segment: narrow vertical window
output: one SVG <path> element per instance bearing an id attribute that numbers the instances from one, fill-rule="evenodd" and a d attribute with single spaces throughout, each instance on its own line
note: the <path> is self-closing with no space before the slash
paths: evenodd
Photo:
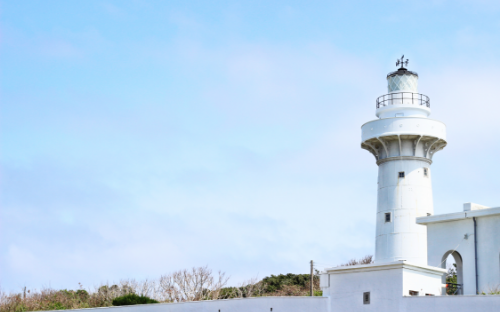
<path id="1" fill-rule="evenodd" d="M 399 178 L 404 178 L 405 176 L 405 172 L 399 172 Z"/>
<path id="2" fill-rule="evenodd" d="M 428 174 L 428 168 L 423 167 L 425 168 L 423 168 L 424 176 L 426 176 L 427 178 Z"/>
<path id="3" fill-rule="evenodd" d="M 385 222 L 388 223 L 386 222 L 391 222 L 391 213 L 389 212 L 390 213 L 385 213 Z"/>
<path id="4" fill-rule="evenodd" d="M 370 304 L 370 292 L 364 292 L 363 295 L 363 304 Z"/>

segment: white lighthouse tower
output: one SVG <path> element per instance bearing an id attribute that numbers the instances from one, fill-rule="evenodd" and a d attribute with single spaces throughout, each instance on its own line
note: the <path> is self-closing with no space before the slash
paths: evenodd
<path id="1" fill-rule="evenodd" d="M 430 101 L 428 97 L 418 93 L 418 74 L 406 69 L 408 62 L 401 58 L 396 65 L 402 65 L 398 70 L 387 75 L 388 93 L 377 98 L 376 103 L 376 115 L 378 119 L 365 123 L 362 127 L 362 140 L 361 147 L 372 153 L 379 168 L 376 233 L 375 263 L 363 265 L 330 268 L 325 270 L 320 281 L 324 296 L 335 298 L 336 307 L 346 307 L 345 311 L 403 311 L 397 300 L 403 296 L 438 296 L 444 293 L 443 286 L 446 269 L 429 266 L 427 256 L 427 227 L 417 223 L 417 217 L 425 217 L 433 214 L 432 186 L 430 169 L 434 154 L 446 146 L 446 129 L 443 123 L 430 119 Z"/>
<path id="2" fill-rule="evenodd" d="M 418 93 L 418 74 L 406 69 L 408 62 L 402 58 L 395 65 L 402 65 L 398 70 L 387 75 L 388 94 L 380 96 L 376 101 L 376 115 L 378 119 L 365 123 L 362 127 L 362 147 L 374 155 L 379 168 L 378 179 L 378 190 L 375 263 L 406 260 L 412 263 L 427 265 L 427 242 L 426 227 L 416 223 L 416 217 L 433 215 L 433 204 L 431 176 L 430 168 L 434 154 L 446 146 L 446 129 L 444 123 L 428 118 L 431 112 L 429 97 Z"/>

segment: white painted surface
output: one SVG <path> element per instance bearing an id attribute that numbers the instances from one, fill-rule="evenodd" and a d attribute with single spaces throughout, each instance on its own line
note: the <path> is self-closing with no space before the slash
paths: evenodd
<path id="1" fill-rule="evenodd" d="M 402 114 L 401 117 L 426 117 L 430 116 L 431 111 L 428 107 L 410 99 L 403 99 L 405 100 L 388 101 L 385 106 L 381 106 L 376 109 L 376 116 L 380 118 L 385 118 L 400 117 L 396 114 Z"/>
<path id="2" fill-rule="evenodd" d="M 438 137 L 446 141 L 446 128 L 445 124 L 439 121 L 431 119 L 419 117 L 408 117 L 397 117 L 373 120 L 362 125 L 362 142 L 366 141 L 372 138 L 383 137 L 396 135 L 413 135 L 434 137 Z"/>
<path id="3" fill-rule="evenodd" d="M 402 280 L 403 278 L 401 270 L 373 270 L 375 271 L 345 272 L 337 274 L 332 274 L 328 271 L 330 278 L 330 288 L 323 289 L 324 295 L 329 297 L 331 301 L 331 311 L 396 311 L 399 306 L 399 299 L 402 298 Z M 363 304 L 363 292 L 370 292 L 370 304 Z"/>
<path id="4" fill-rule="evenodd" d="M 427 230 L 425 226 L 420 225 L 415 222 L 416 218 L 433 213 L 432 189 L 429 163 L 421 160 L 396 160 L 379 164 L 376 240 L 375 258 L 377 262 L 385 262 L 403 260 L 416 263 L 427 264 Z M 385 213 L 391 213 L 391 222 L 385 222 Z M 406 173 L 404 178 L 397 177 L 400 171 Z M 424 175 L 423 168 L 428 168 L 428 176 Z"/>
<path id="5" fill-rule="evenodd" d="M 401 298 L 401 308 L 397 312 L 444 312 L 448 311 L 459 312 L 469 312 L 473 311 L 482 312 L 496 312 L 500 311 L 500 296 L 441 296 L 435 297 L 429 296 L 431 297 L 407 297 Z"/>
<path id="6" fill-rule="evenodd" d="M 272 312 L 303 312 L 307 311 L 324 312 L 329 312 L 329 300 L 325 297 L 255 297 L 251 298 L 220 300 L 215 300 L 199 301 L 180 303 L 171 303 L 151 304 L 102 308 L 82 309 L 88 311 L 102 311 L 108 309 L 112 312 L 218 312 L 220 309 L 220 312 L 268 312 L 272 308 Z"/>
<path id="7" fill-rule="evenodd" d="M 469 211 L 485 209 L 489 208 L 491 208 L 486 206 L 473 203 L 464 203 L 463 207 L 463 211 Z"/>
<path id="8" fill-rule="evenodd" d="M 476 291 L 474 236 L 474 228 L 473 217 L 476 217 L 477 228 L 478 280 L 479 292 L 487 292 L 491 289 L 500 288 L 500 208 L 481 208 L 486 206 L 468 203 L 464 207 L 465 212 L 431 216 L 417 219 L 417 223 L 427 225 L 428 231 L 428 263 L 433 266 L 444 267 L 446 258 L 452 251 L 456 251 L 461 259 L 462 267 L 459 276 L 459 283 L 463 283 L 464 295 L 474 295 Z"/>
<path id="9" fill-rule="evenodd" d="M 427 264 L 427 228 L 417 223 L 415 218 L 433 214 L 433 201 L 430 165 L 434 154 L 446 146 L 446 126 L 441 122 L 427 118 L 431 110 L 425 106 L 405 102 L 384 106 L 377 109 L 376 114 L 380 119 L 368 122 L 362 126 L 362 142 L 361 147 L 371 152 L 375 157 L 379 166 L 378 183 L 375 262 L 387 262 L 404 260 L 423 265 Z M 404 83 L 398 76 L 388 77 L 388 82 L 391 87 L 390 92 L 406 91 L 417 92 L 417 76 L 409 75 Z M 401 87 L 393 81 L 401 81 Z M 390 217 L 390 222 L 386 220 L 386 215 Z M 399 173 L 405 174 L 400 178 Z"/>
<path id="10" fill-rule="evenodd" d="M 428 295 L 439 296 L 443 293 L 443 287 L 442 278 L 444 274 L 444 270 L 436 268 L 430 267 L 426 267 L 426 269 L 420 269 L 416 267 L 409 266 L 404 268 L 403 273 L 403 296 L 409 296 L 411 291 L 418 291 L 420 296 L 424 296 Z"/>
<path id="11" fill-rule="evenodd" d="M 399 261 L 388 263 L 364 265 L 344 267 L 339 267 L 326 270 L 323 280 L 329 279 L 329 287 L 323 287 L 324 296 L 328 296 L 331 300 L 331 311 L 399 311 L 402 297 L 409 295 L 409 290 L 418 291 L 421 296 L 426 294 L 441 295 L 441 279 L 446 270 Z M 370 292 L 370 304 L 363 304 L 363 292 Z"/>
<path id="12" fill-rule="evenodd" d="M 474 311 L 487 312 L 498 312 L 500 305 L 500 296 L 432 296 L 405 297 L 401 296 L 389 297 L 383 295 L 372 297 L 370 305 L 348 304 L 349 298 L 363 300 L 351 294 L 340 298 L 328 297 L 266 297 L 194 302 L 167 304 L 153 304 L 115 307 L 80 309 L 87 311 L 134 312 L 219 312 L 245 312 L 268 312 L 272 306 L 274 312 L 355 312 L 359 311 L 408 312 L 441 312 L 445 311 L 466 312 Z M 387 284 L 383 281 L 378 284 L 382 286 Z"/>

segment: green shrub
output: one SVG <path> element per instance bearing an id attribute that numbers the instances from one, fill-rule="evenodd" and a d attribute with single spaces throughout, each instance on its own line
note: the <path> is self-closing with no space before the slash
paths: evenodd
<path id="1" fill-rule="evenodd" d="M 238 298 L 238 289 L 235 287 L 224 287 L 226 288 L 222 288 L 219 295 L 220 297 L 220 299 L 227 299 Z"/>
<path id="2" fill-rule="evenodd" d="M 142 304 L 159 303 L 159 302 L 146 296 L 141 296 L 131 293 L 133 294 L 128 294 L 123 296 L 117 297 L 112 301 L 113 306 L 133 305 L 138 304 Z"/>
<path id="3" fill-rule="evenodd" d="M 75 292 L 76 296 L 77 296 L 82 299 L 86 299 L 89 297 L 89 293 L 86 290 L 80 289 Z"/>
<path id="4" fill-rule="evenodd" d="M 272 293 L 282 289 L 284 285 L 291 286 L 297 286 L 303 288 L 310 284 L 310 274 L 295 274 L 289 273 L 285 275 L 281 274 L 276 276 L 272 275 L 263 279 L 262 282 L 266 285 L 265 292 Z M 319 276 L 314 276 L 314 281 L 319 281 Z"/>
<path id="5" fill-rule="evenodd" d="M 50 303 L 48 306 L 48 310 L 64 310 L 67 308 L 60 302 L 53 302 L 55 303 Z"/>

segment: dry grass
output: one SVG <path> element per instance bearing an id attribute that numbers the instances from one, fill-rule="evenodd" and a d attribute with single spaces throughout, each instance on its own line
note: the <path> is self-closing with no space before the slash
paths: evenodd
<path id="1" fill-rule="evenodd" d="M 309 296 L 310 294 L 310 283 L 306 283 L 305 287 L 301 287 L 297 285 L 285 285 L 280 289 L 270 294 L 266 294 L 269 296 Z M 320 289 L 319 284 L 319 279 L 315 279 L 313 285 L 313 289 L 315 289 L 315 296 L 319 295 L 318 290 Z"/>
<path id="2" fill-rule="evenodd" d="M 20 293 L 6 293 L 0 289 L 0 312 L 14 312 L 92 308 L 112 306 L 112 301 L 117 297 L 133 293 L 151 298 L 164 303 L 251 297 L 260 296 L 309 296 L 309 281 L 302 286 L 294 285 L 290 283 L 282 285 L 279 289 L 270 291 L 267 284 L 255 278 L 242 283 L 236 287 L 225 287 L 229 278 L 222 272 L 214 273 L 206 267 L 200 267 L 189 270 L 180 270 L 169 274 L 163 275 L 159 278 L 154 280 L 148 279 L 141 281 L 137 281 L 133 279 L 122 280 L 118 283 L 112 284 L 106 283 L 93 288 L 84 289 L 82 284 L 78 290 L 57 290 L 49 288 L 38 289 L 25 289 Z M 319 289 L 319 278 L 314 278 L 314 289 Z M 319 290 L 317 295 L 321 295 Z"/>
<path id="3" fill-rule="evenodd" d="M 189 270 L 181 270 L 162 276 L 156 280 L 149 280 L 137 281 L 133 279 L 123 280 L 116 284 L 103 284 L 92 289 L 84 289 L 81 284 L 79 290 L 55 290 L 50 288 L 25 290 L 21 293 L 6 293 L 0 290 L 0 312 L 12 312 L 73 309 L 101 307 L 112 306 L 112 301 L 117 297 L 132 293 L 146 296 L 161 302 L 179 302 L 212 299 L 218 299 L 221 291 L 228 279 L 223 272 L 219 272 L 215 275 L 206 267 L 200 267 Z"/>
<path id="4" fill-rule="evenodd" d="M 58 291 L 53 289 L 46 288 L 38 291 L 36 290 L 29 290 L 24 294 L 12 294 L 0 293 L 0 311 L 5 312 L 16 311 L 14 312 L 28 311 L 51 310 L 86 308 L 110 306 L 112 299 L 103 296 L 99 293 L 89 294 L 85 291 L 78 291 L 80 292 L 62 290 Z"/>
<path id="5" fill-rule="evenodd" d="M 269 291 L 268 284 L 255 278 L 243 283 L 236 287 L 229 287 L 222 289 L 219 299 L 243 298 L 252 297 L 279 296 L 310 296 L 310 283 L 308 282 L 303 286 L 284 283 L 277 290 Z M 315 291 L 315 296 L 321 296 L 322 292 L 320 291 L 319 278 L 315 278 L 313 288 Z"/>
<path id="6" fill-rule="evenodd" d="M 490 287 L 487 292 L 484 292 L 484 291 L 480 294 L 485 295 L 500 295 L 500 285 L 496 285 L 498 286 Z"/>
<path id="7" fill-rule="evenodd" d="M 341 265 L 342 266 L 348 266 L 361 265 L 374 263 L 372 255 L 368 255 L 358 260 L 356 259 L 352 259 L 346 263 Z"/>

